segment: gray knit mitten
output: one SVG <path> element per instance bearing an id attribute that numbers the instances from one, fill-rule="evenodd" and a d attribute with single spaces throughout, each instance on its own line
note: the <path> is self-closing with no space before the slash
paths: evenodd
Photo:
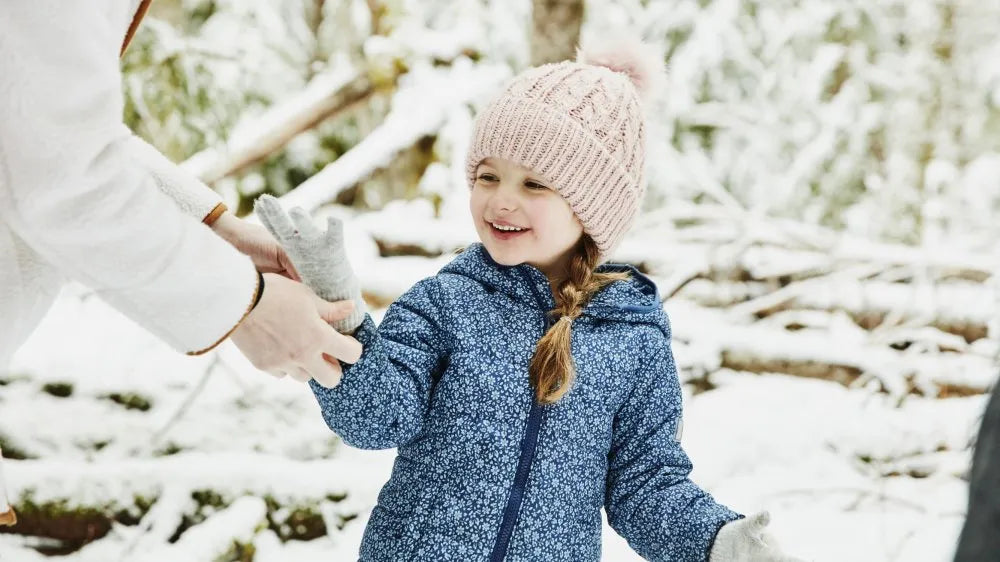
<path id="1" fill-rule="evenodd" d="M 770 521 L 770 515 L 766 510 L 752 516 L 727 523 L 721 528 L 717 534 L 709 556 L 709 562 L 805 562 L 800 559 L 783 554 L 772 537 L 763 530 Z"/>
<path id="2" fill-rule="evenodd" d="M 340 333 L 352 334 L 363 321 L 367 308 L 361 294 L 360 284 L 351 267 L 345 252 L 343 240 L 343 222 L 333 217 L 328 218 L 325 232 L 316 227 L 308 213 L 299 207 L 292 208 L 287 215 L 276 198 L 265 194 L 256 199 L 254 208 L 262 223 L 285 250 L 303 282 L 326 301 L 353 300 L 355 307 L 349 316 L 332 324 Z"/>

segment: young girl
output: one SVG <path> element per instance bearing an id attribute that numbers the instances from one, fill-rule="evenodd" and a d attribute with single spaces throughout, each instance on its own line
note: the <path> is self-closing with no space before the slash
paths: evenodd
<path id="1" fill-rule="evenodd" d="M 327 423 L 348 445 L 370 449 L 399 448 L 390 479 L 382 489 L 364 534 L 360 556 L 363 561 L 599 561 L 603 505 L 611 526 L 644 558 L 658 561 L 789 560 L 763 541 L 766 513 L 745 520 L 687 479 L 692 467 L 679 442 L 682 395 L 670 346 L 670 326 L 654 283 L 630 265 L 603 263 L 632 223 L 644 191 L 644 126 L 639 93 L 662 65 L 636 44 L 531 69 L 519 76 L 477 118 L 467 164 L 472 216 L 480 239 L 432 277 L 421 280 L 391 305 L 379 327 L 365 314 L 353 335 L 365 348 L 356 364 L 341 363 L 342 379 L 334 389 L 311 383 Z M 317 288 L 344 290 L 336 298 L 352 297 L 362 304 L 339 240 L 341 227 L 335 222 L 324 236 L 298 211 L 293 227 L 272 198 L 257 206 L 262 219 L 285 246 L 303 280 Z"/>

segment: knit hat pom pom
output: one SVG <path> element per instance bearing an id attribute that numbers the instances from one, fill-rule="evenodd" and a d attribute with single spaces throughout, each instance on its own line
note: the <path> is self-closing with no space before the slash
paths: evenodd
<path id="1" fill-rule="evenodd" d="M 576 60 L 581 63 L 605 67 L 613 71 L 622 73 L 628 76 L 641 97 L 645 100 L 651 97 L 662 85 L 665 80 L 665 69 L 662 55 L 656 47 L 632 37 L 623 35 L 613 39 L 591 42 L 587 46 L 578 48 Z"/>

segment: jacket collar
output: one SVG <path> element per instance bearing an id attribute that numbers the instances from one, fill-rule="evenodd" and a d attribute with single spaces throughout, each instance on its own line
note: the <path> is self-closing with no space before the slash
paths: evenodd
<path id="1" fill-rule="evenodd" d="M 477 242 L 469 246 L 440 271 L 461 275 L 477 281 L 489 291 L 499 291 L 518 301 L 537 308 L 542 311 L 551 311 L 556 307 L 550 284 L 544 273 L 536 267 L 525 263 L 513 266 L 502 265 L 495 262 L 483 245 Z M 666 330 L 666 319 L 655 283 L 631 264 L 619 263 L 604 263 L 596 269 L 601 272 L 619 271 L 629 273 L 630 279 L 623 281 L 615 281 L 599 291 L 583 309 L 582 315 L 597 319 L 658 324 Z"/>

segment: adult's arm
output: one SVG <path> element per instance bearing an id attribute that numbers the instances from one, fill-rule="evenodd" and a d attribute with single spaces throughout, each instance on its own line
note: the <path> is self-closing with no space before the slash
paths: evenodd
<path id="1" fill-rule="evenodd" d="M 227 210 L 220 195 L 205 184 L 199 179 L 167 158 L 157 149 L 140 137 L 130 133 L 129 149 L 134 160 L 143 164 L 158 189 L 172 199 L 179 209 L 185 214 L 210 226 Z"/>
<path id="2" fill-rule="evenodd" d="M 134 136 L 121 124 L 123 102 L 118 57 L 122 33 L 112 17 L 89 3 L 35 0 L 5 4 L 0 24 L 0 219 L 45 259 L 68 276 L 93 288 L 110 304 L 177 349 L 189 353 L 205 352 L 227 336 L 248 312 L 258 287 L 253 262 L 193 218 L 180 212 L 175 202 L 157 188 L 155 176 L 134 154 Z"/>

